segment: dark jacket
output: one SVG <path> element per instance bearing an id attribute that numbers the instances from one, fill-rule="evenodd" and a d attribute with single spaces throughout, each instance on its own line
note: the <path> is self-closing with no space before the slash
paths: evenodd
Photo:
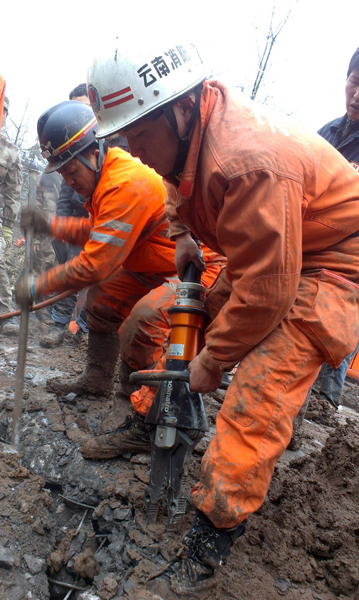
<path id="1" fill-rule="evenodd" d="M 76 217 L 88 217 L 88 212 L 84 206 L 86 199 L 75 191 L 63 181 L 61 187 L 60 193 L 58 198 L 56 212 L 56 216 L 63 216 L 67 217 L 71 216 Z"/>
<path id="2" fill-rule="evenodd" d="M 359 172 L 359 127 L 341 142 L 340 141 L 341 137 L 347 121 L 347 114 L 330 122 L 323 126 L 318 132 L 326 140 L 340 152 L 352 165 Z"/>

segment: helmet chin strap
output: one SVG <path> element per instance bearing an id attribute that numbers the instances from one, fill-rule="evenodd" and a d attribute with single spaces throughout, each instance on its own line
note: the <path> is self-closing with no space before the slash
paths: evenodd
<path id="1" fill-rule="evenodd" d="M 182 138 L 179 134 L 177 121 L 173 109 L 173 105 L 169 104 L 163 106 L 163 112 L 167 118 L 171 128 L 179 143 L 178 151 L 173 169 L 170 175 L 173 177 L 177 178 L 183 170 L 186 160 L 190 144 L 190 138 L 196 120 L 199 114 L 202 84 L 201 84 L 195 88 L 195 101 L 193 109 L 187 128 L 186 136 Z"/>
<path id="2" fill-rule="evenodd" d="M 76 157 L 81 163 L 92 171 L 96 173 L 96 186 L 97 186 L 101 173 L 103 162 L 106 154 L 105 151 L 105 140 L 101 139 L 102 140 L 98 140 L 99 149 L 98 162 L 98 167 L 96 170 L 94 167 L 80 152 Z"/>

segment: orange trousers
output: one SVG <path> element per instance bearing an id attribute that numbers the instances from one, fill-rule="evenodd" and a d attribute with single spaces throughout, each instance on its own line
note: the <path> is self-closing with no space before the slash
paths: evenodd
<path id="1" fill-rule="evenodd" d="M 86 309 L 87 313 L 87 323 L 89 328 L 96 331 L 107 332 L 119 331 L 121 359 L 135 369 L 142 369 L 152 367 L 156 365 L 163 353 L 163 348 L 170 331 L 168 308 L 174 305 L 175 290 L 179 280 L 175 272 L 150 274 L 146 273 L 129 271 L 121 267 L 113 278 L 90 288 L 88 292 Z M 202 284 L 206 287 L 210 286 L 214 281 L 223 267 L 220 263 L 207 263 L 207 269 L 202 276 Z"/>
<path id="2" fill-rule="evenodd" d="M 194 506 L 203 511 L 216 527 L 222 528 L 235 526 L 260 507 L 265 497 L 275 465 L 291 439 L 294 418 L 305 401 L 309 388 L 315 380 L 322 364 L 330 355 L 339 361 L 341 352 L 344 358 L 348 348 L 355 347 L 359 334 L 356 316 L 358 307 L 358 293 L 350 283 L 336 284 L 324 274 L 302 279 L 297 299 L 287 317 L 260 343 L 249 352 L 241 361 L 226 394 L 225 399 L 217 418 L 216 434 L 203 457 L 199 481 L 192 492 Z M 155 391 L 145 387 L 131 396 L 131 400 L 135 408 L 143 415 L 147 414 Z"/>

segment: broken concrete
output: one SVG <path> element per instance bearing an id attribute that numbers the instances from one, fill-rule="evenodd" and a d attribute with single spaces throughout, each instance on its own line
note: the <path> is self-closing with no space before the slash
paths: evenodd
<path id="1" fill-rule="evenodd" d="M 46 380 L 53 376 L 74 376 L 84 369 L 86 345 L 73 346 L 71 332 L 66 333 L 64 345 L 54 349 L 45 350 L 39 346 L 42 325 L 37 318 L 31 319 L 19 453 L 8 444 L 10 440 L 17 354 L 17 339 L 0 336 L 0 438 L 0 599 L 8 600 L 131 600 L 147 577 L 173 556 L 193 517 L 191 504 L 175 535 L 166 531 L 165 503 L 160 507 L 158 523 L 147 526 L 144 512 L 143 499 L 150 466 L 150 457 L 146 455 L 127 456 L 106 461 L 85 461 L 80 452 L 81 443 L 90 436 L 101 433 L 110 421 L 109 410 L 119 408 L 114 394 L 108 399 L 91 396 L 68 396 L 60 399 L 46 390 Z M 303 446 L 295 452 L 286 451 L 277 465 L 266 500 L 258 513 L 250 517 L 246 535 L 238 541 L 227 564 L 219 571 L 217 588 L 211 595 L 211 600 L 275 600 L 283 596 L 290 600 L 359 600 L 359 430 L 358 425 L 359 385 L 348 382 L 345 387 L 344 407 L 330 413 L 325 406 L 311 406 L 304 423 Z M 202 454 L 215 432 L 215 419 L 223 398 L 220 393 L 205 396 L 210 431 L 193 453 L 189 474 L 191 485 L 196 481 Z M 120 419 L 128 414 L 131 407 L 125 404 L 120 411 Z"/>

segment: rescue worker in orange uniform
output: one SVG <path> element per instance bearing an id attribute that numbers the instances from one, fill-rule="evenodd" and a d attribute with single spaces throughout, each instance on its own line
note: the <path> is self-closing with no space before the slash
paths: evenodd
<path id="1" fill-rule="evenodd" d="M 65 101 L 46 111 L 38 120 L 38 135 L 43 154 L 48 160 L 47 173 L 58 171 L 74 190 L 88 199 L 85 205 L 90 214 L 89 218 L 51 216 L 48 220 L 39 209 L 23 209 L 21 219 L 22 228 L 33 227 L 35 233 L 46 233 L 74 245 L 84 246 L 84 250 L 72 259 L 42 273 L 36 278 L 22 277 L 17 283 L 15 292 L 19 303 L 45 298 L 53 293 L 90 287 L 87 298 L 87 322 L 89 330 L 88 357 L 86 371 L 74 381 L 50 380 L 51 390 L 64 394 L 69 392 L 108 395 L 113 387 L 113 376 L 121 345 L 118 332 L 121 325 L 126 342 L 122 347 L 122 376 L 126 381 L 131 370 L 153 366 L 162 354 L 164 340 L 169 330 L 165 305 L 173 305 L 176 284 L 178 280 L 174 263 L 175 243 L 168 238 L 168 222 L 164 213 L 166 190 L 159 175 L 123 150 L 116 147 L 108 149 L 106 155 L 95 138 L 97 123 L 91 108 L 82 102 Z M 208 285 L 216 278 L 224 259 L 206 248 L 203 259 L 210 264 L 203 278 L 204 285 Z M 129 315 L 139 301 L 134 316 Z"/>
<path id="2" fill-rule="evenodd" d="M 203 458 L 199 480 L 191 495 L 197 513 L 191 528 L 184 539 L 181 553 L 147 583 L 145 597 L 167 600 L 207 597 L 216 568 L 227 560 L 233 543 L 244 531 L 244 520 L 262 505 L 276 462 L 290 441 L 294 420 L 324 360 L 336 367 L 356 345 L 359 333 L 357 318 L 359 299 L 359 175 L 324 139 L 262 113 L 258 107 L 241 103 L 218 81 L 205 81 L 204 68 L 195 47 L 184 41 L 131 42 L 119 36 L 108 53 L 95 59 L 89 70 L 90 99 L 99 123 L 98 138 L 118 133 L 126 135 L 131 153 L 177 187 L 176 200 L 168 205 L 171 239 L 176 239 L 176 263 L 180 276 L 189 260 L 204 268 L 188 229 L 213 250 L 227 257 L 227 265 L 206 300 L 217 313 L 206 331 L 205 346 L 190 364 L 190 389 L 204 393 L 217 389 L 224 373 L 240 362 L 217 418 L 216 433 Z M 120 100 L 109 107 L 107 98 Z"/>

